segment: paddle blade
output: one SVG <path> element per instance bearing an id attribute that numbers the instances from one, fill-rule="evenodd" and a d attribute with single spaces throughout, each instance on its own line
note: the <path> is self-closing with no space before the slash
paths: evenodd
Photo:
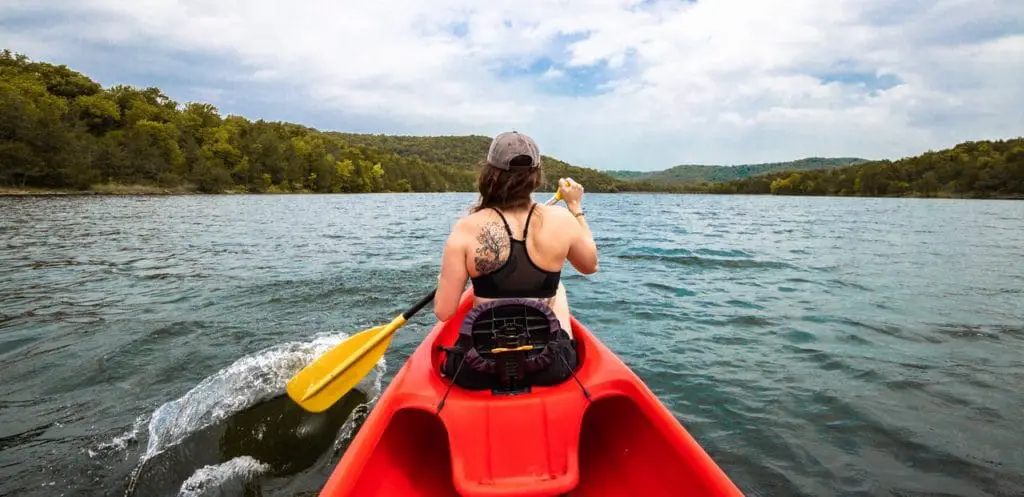
<path id="1" fill-rule="evenodd" d="M 289 397 L 304 409 L 310 412 L 322 412 L 339 400 L 362 380 L 373 368 L 384 354 L 390 342 L 394 332 L 402 323 L 397 320 L 386 325 L 366 330 L 349 338 L 326 353 L 295 375 L 288 383 L 287 390 Z"/>

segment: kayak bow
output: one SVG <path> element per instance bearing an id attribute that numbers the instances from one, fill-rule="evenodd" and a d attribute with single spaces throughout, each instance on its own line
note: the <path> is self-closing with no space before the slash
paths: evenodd
<path id="1" fill-rule="evenodd" d="M 571 379 L 550 387 L 533 387 L 529 393 L 496 396 L 489 391 L 473 391 L 452 387 L 439 414 L 438 407 L 449 388 L 449 380 L 439 374 L 443 355 L 438 346 L 454 344 L 462 319 L 472 307 L 472 289 L 465 293 L 456 316 L 447 322 L 438 322 L 393 379 L 372 410 L 320 493 L 320 497 L 375 496 L 554 496 L 558 495 L 731 496 L 743 494 L 650 390 L 612 351 L 572 316 L 571 321 L 580 361 L 576 373 L 579 383 Z"/>

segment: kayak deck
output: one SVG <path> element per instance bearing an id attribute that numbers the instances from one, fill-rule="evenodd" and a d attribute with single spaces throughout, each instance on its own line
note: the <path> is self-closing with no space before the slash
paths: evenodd
<path id="1" fill-rule="evenodd" d="M 590 394 L 590 400 L 574 378 L 550 387 L 534 387 L 527 394 L 503 395 L 452 388 L 439 415 L 436 410 L 450 383 L 438 373 L 443 356 L 437 346 L 453 344 L 461 321 L 473 302 L 468 291 L 455 318 L 436 325 L 399 371 L 351 443 L 320 494 L 324 497 L 350 496 L 541 496 L 642 495 L 647 496 L 742 495 L 731 481 L 635 374 L 573 317 L 571 321 L 579 355 L 578 379 Z"/>

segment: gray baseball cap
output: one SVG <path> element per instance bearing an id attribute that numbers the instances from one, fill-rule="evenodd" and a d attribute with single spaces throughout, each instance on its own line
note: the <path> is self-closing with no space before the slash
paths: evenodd
<path id="1" fill-rule="evenodd" d="M 516 131 L 500 133 L 492 140 L 487 157 L 487 162 L 492 166 L 504 170 L 510 170 L 512 166 L 512 161 L 518 157 L 525 156 L 530 159 L 529 168 L 541 167 L 541 159 L 538 147 L 532 138 Z"/>

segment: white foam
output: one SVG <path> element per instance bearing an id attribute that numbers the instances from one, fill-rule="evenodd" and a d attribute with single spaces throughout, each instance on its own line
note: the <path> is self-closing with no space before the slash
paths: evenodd
<path id="1" fill-rule="evenodd" d="M 249 456 L 239 456 L 220 464 L 205 466 L 199 469 L 183 482 L 179 490 L 179 497 L 202 497 L 207 491 L 219 489 L 232 480 L 239 478 L 246 480 L 252 479 L 269 470 L 270 466 L 259 461 Z"/>
<path id="2" fill-rule="evenodd" d="M 359 405 L 352 411 L 339 430 L 334 443 L 334 450 L 340 449 L 342 444 L 351 438 L 355 433 L 357 427 L 361 424 L 362 420 L 372 408 L 383 392 L 383 378 L 386 373 L 386 364 L 382 359 L 377 366 L 377 374 L 373 376 L 373 384 L 368 395 L 368 402 Z"/>
<path id="3" fill-rule="evenodd" d="M 88 450 L 88 455 L 92 458 L 108 452 L 117 452 L 125 450 L 130 442 L 137 440 L 138 435 L 148 416 L 138 416 L 131 427 L 124 433 L 107 442 L 101 443 L 96 446 L 95 450 L 91 449 Z"/>
<path id="4" fill-rule="evenodd" d="M 154 411 L 150 419 L 148 444 L 142 462 L 179 442 L 190 434 L 248 408 L 264 400 L 284 394 L 288 380 L 302 368 L 321 355 L 347 338 L 347 334 L 339 333 L 330 335 L 320 335 L 307 342 L 287 342 L 239 359 L 229 366 L 206 378 L 178 399 L 163 404 Z M 374 399 L 379 395 L 382 375 L 385 369 L 385 361 L 382 357 L 376 368 L 376 374 L 368 375 L 355 387 Z"/>

